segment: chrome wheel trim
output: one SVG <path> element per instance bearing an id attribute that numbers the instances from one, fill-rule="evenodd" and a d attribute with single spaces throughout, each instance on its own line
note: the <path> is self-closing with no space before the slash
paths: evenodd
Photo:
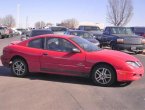
<path id="1" fill-rule="evenodd" d="M 13 70 L 16 75 L 19 76 L 23 75 L 25 72 L 25 64 L 21 61 L 18 61 L 14 62 L 14 63 L 12 67 Z"/>
<path id="2" fill-rule="evenodd" d="M 95 78 L 96 82 L 100 83 L 98 84 L 104 84 L 102 85 L 107 84 L 111 81 L 112 77 L 110 70 L 106 68 L 98 68 L 95 72 Z"/>

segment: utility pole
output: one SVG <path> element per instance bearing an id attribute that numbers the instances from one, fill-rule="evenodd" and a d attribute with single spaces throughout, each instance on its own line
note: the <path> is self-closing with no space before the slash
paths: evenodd
<path id="1" fill-rule="evenodd" d="M 20 26 L 20 4 L 17 4 L 17 28 L 21 27 Z"/>
<path id="2" fill-rule="evenodd" d="M 28 15 L 26 18 L 26 28 L 30 27 L 28 25 Z"/>

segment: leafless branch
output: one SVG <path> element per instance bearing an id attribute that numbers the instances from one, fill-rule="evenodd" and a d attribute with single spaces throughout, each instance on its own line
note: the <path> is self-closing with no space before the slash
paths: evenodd
<path id="1" fill-rule="evenodd" d="M 113 24 L 115 26 L 123 26 L 127 24 L 131 19 L 132 18 L 133 12 L 132 0 L 108 0 L 107 13 L 107 19 L 108 23 Z"/>

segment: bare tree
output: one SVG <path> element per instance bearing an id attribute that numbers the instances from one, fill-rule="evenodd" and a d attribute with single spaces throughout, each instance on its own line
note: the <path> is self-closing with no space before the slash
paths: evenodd
<path id="1" fill-rule="evenodd" d="M 35 28 L 37 29 L 41 29 L 45 27 L 45 22 L 43 21 L 39 21 L 35 23 Z"/>
<path id="2" fill-rule="evenodd" d="M 5 26 L 10 27 L 10 28 L 15 26 L 16 24 L 14 17 L 12 15 L 9 15 L 5 16 L 2 20 L 2 24 Z"/>
<path id="3" fill-rule="evenodd" d="M 64 26 L 68 28 L 72 28 L 73 29 L 74 27 L 75 29 L 78 24 L 78 21 L 75 19 L 65 19 L 67 20 L 63 20 L 60 24 L 57 25 L 60 26 Z"/>
<path id="4" fill-rule="evenodd" d="M 124 26 L 131 20 L 133 13 L 133 9 L 132 0 L 108 0 L 108 4 L 107 11 L 108 11 L 107 15 L 107 19 L 109 23 L 114 25 L 115 26 Z"/>

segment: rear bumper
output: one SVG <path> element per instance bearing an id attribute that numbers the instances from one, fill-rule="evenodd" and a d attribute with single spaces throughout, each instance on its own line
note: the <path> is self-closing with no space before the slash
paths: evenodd
<path id="1" fill-rule="evenodd" d="M 3 65 L 3 66 L 8 67 L 9 67 L 9 63 L 10 63 L 8 58 L 7 58 L 2 55 L 1 57 L 1 61 Z"/>
<path id="2" fill-rule="evenodd" d="M 129 71 L 117 70 L 117 80 L 120 82 L 129 81 L 133 81 L 141 79 L 144 75 L 144 68 L 142 67 L 135 69 L 131 71 Z"/>
<path id="3" fill-rule="evenodd" d="M 121 50 L 125 50 L 126 48 L 126 50 L 135 51 L 143 51 L 143 50 L 145 47 L 145 45 L 138 45 L 124 44 L 117 44 L 116 47 Z"/>

